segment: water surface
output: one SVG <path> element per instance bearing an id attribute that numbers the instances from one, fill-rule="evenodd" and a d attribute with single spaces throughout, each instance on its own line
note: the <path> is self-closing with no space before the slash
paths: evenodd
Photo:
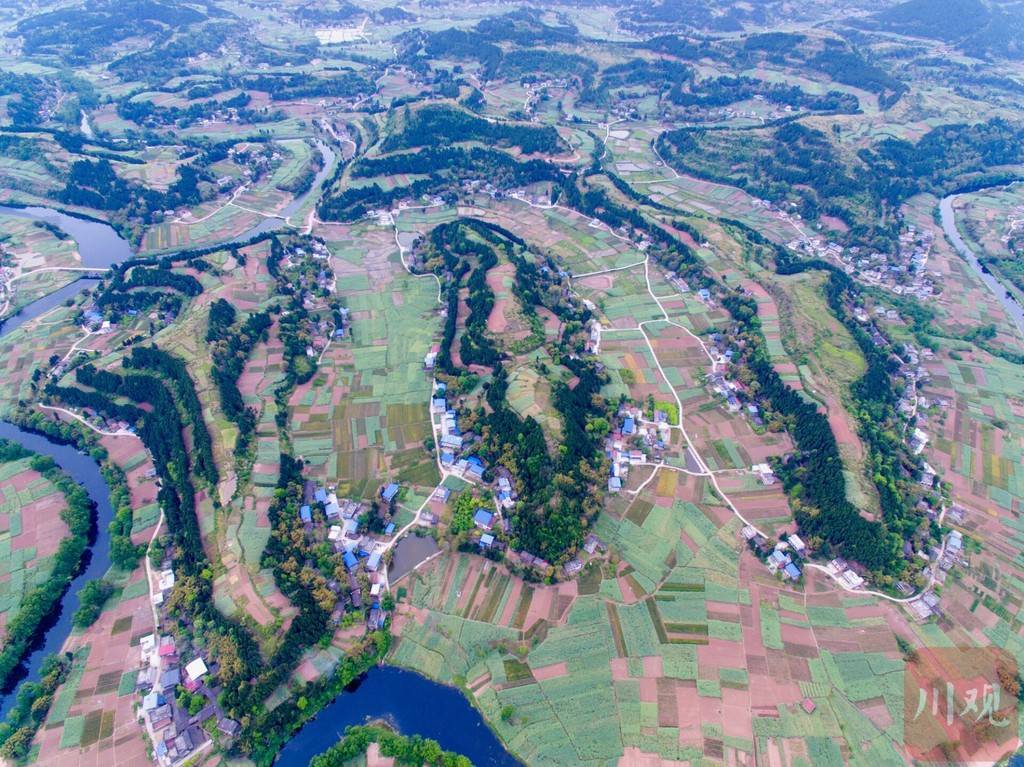
<path id="1" fill-rule="evenodd" d="M 521 767 L 522 763 L 509 754 L 478 712 L 458 689 L 436 683 L 417 673 L 393 667 L 383 666 L 372 670 L 338 696 L 288 742 L 279 754 L 276 764 L 280 767 L 306 767 L 314 756 L 328 749 L 340 739 L 346 727 L 384 718 L 402 735 L 418 735 L 438 741 L 442 748 L 467 756 L 475 767 Z"/>

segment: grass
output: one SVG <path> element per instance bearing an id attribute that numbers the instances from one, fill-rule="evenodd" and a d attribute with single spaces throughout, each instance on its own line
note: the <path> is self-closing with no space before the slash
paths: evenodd
<path id="1" fill-rule="evenodd" d="M 783 346 L 791 359 L 797 361 L 804 390 L 830 408 L 845 409 L 849 398 L 849 387 L 866 370 L 866 363 L 859 348 L 847 329 L 835 319 L 826 303 L 823 293 L 824 275 L 813 271 L 796 275 L 775 277 L 771 281 L 778 304 Z M 841 450 L 848 499 L 860 508 L 877 509 L 879 503 L 876 489 L 866 475 L 865 450 L 855 435 L 853 444 L 844 444 Z M 857 422 L 847 410 L 845 417 L 852 430 Z"/>
<path id="2" fill-rule="evenodd" d="M 515 659 L 505 659 L 503 662 L 506 680 L 510 683 L 524 682 L 527 683 L 535 681 L 532 671 L 527 664 Z"/>
<path id="3" fill-rule="evenodd" d="M 605 604 L 611 629 L 617 657 L 626 657 L 627 653 L 623 631 L 621 623 L 616 605 L 611 602 L 606 602 Z"/>

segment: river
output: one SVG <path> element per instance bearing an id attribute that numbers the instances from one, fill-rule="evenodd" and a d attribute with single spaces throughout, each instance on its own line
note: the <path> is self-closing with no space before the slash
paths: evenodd
<path id="1" fill-rule="evenodd" d="M 376 719 L 384 719 L 403 735 L 415 734 L 438 741 L 442 748 L 465 755 L 476 767 L 520 767 L 521 763 L 508 753 L 477 711 L 458 689 L 441 685 L 411 671 L 385 666 L 372 670 L 329 704 L 291 739 L 279 754 L 276 764 L 280 767 L 306 767 L 312 757 L 333 745 L 342 735 L 346 727 Z"/>
<path id="2" fill-rule="evenodd" d="M 110 490 L 94 460 L 72 447 L 55 443 L 43 436 L 27 432 L 9 423 L 0 422 L 0 437 L 16 442 L 28 449 L 40 454 L 50 456 L 64 472 L 81 484 L 95 504 L 96 537 L 93 544 L 84 555 L 84 567 L 72 581 L 62 600 L 59 611 L 43 624 L 43 631 L 34 643 L 29 654 L 23 661 L 14 678 L 17 684 L 26 679 L 34 681 L 38 679 L 38 673 L 45 657 L 60 650 L 71 631 L 71 617 L 79 605 L 79 595 L 82 588 L 88 581 L 102 577 L 110 565 L 110 545 L 108 527 L 113 514 L 109 500 Z M 0 718 L 5 717 L 16 698 L 11 689 L 0 690 Z"/>
<path id="3" fill-rule="evenodd" d="M 956 226 L 956 218 L 953 203 L 958 195 L 951 195 L 942 199 L 940 203 L 941 223 L 947 238 L 961 256 L 970 266 L 998 301 L 1017 328 L 1020 334 L 1024 336 L 1024 307 L 1008 294 L 1006 289 L 995 276 L 983 269 L 982 265 L 974 253 L 963 240 Z"/>
<path id="4" fill-rule="evenodd" d="M 80 110 L 80 130 L 87 139 L 91 140 L 95 140 L 95 133 L 93 130 L 88 114 L 84 110 Z"/>
<path id="5" fill-rule="evenodd" d="M 49 311 L 75 296 L 84 289 L 92 287 L 98 284 L 99 280 L 87 278 L 82 278 L 64 286 L 55 291 L 40 298 L 24 307 L 17 313 L 5 319 L 0 319 L 0 337 L 13 331 L 25 323 Z"/>
<path id="6" fill-rule="evenodd" d="M 316 175 L 309 190 L 286 205 L 277 216 L 263 218 L 258 224 L 234 238 L 224 244 L 228 245 L 246 242 L 257 235 L 267 233 L 284 228 L 285 222 L 281 219 L 288 219 L 302 208 L 312 195 L 319 195 L 322 182 L 327 179 L 334 170 L 336 155 L 332 148 L 322 141 L 315 139 L 316 146 L 321 152 L 323 159 L 323 166 Z M 295 228 L 302 231 L 303 225 Z"/>
<path id="7" fill-rule="evenodd" d="M 36 680 L 43 660 L 50 654 L 60 651 L 71 631 L 71 618 L 79 604 L 79 592 L 88 581 L 102 577 L 110 565 L 110 545 L 107 527 L 113 516 L 109 500 L 110 491 L 95 460 L 71 447 L 55 443 L 45 437 L 27 432 L 9 423 L 0 422 L 0 437 L 12 440 L 37 453 L 50 456 L 62 470 L 82 485 L 96 506 L 96 537 L 83 559 L 83 567 L 78 576 L 73 579 L 61 602 L 60 607 L 42 626 L 42 630 L 15 676 L 15 686 L 23 680 Z M 43 221 L 59 228 L 75 239 L 84 266 L 105 270 L 114 264 L 132 256 L 131 246 L 107 224 L 83 219 L 43 207 L 25 207 L 0 206 L 0 214 Z M 85 278 L 71 283 L 29 304 L 15 315 L 0 323 L 0 338 L 9 335 L 25 323 L 44 314 L 85 289 L 96 285 L 98 280 Z M 0 718 L 5 716 L 15 699 L 12 689 L 0 690 Z"/>
<path id="8" fill-rule="evenodd" d="M 112 227 L 105 223 L 76 217 L 56 210 L 40 206 L 18 207 L 0 205 L 0 215 L 4 215 L 41 221 L 57 227 L 72 237 L 77 244 L 82 260 L 83 266 L 100 270 L 106 270 L 115 264 L 130 258 L 134 255 L 129 243 L 120 236 Z"/>

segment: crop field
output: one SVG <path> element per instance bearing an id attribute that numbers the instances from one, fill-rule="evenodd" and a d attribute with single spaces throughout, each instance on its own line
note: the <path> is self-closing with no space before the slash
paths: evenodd
<path id="1" fill-rule="evenodd" d="M 263 220 L 263 216 L 232 206 L 225 206 L 220 202 L 205 203 L 189 221 L 172 221 L 158 224 L 147 230 L 143 242 L 143 251 L 147 253 L 184 249 L 192 247 L 199 247 L 228 239 L 236 232 L 244 232 L 257 225 Z"/>
<path id="2" fill-rule="evenodd" d="M 143 165 L 127 164 L 118 167 L 119 176 L 126 179 L 137 179 L 154 188 L 164 190 L 177 180 L 178 169 L 183 162 L 177 151 L 170 147 L 160 147 L 139 153 L 139 158 L 145 161 Z"/>
<path id="3" fill-rule="evenodd" d="M 577 293 L 597 305 L 601 313 L 602 323 L 612 328 L 625 329 L 637 327 L 639 323 L 663 318 L 662 311 L 648 293 L 642 265 L 630 269 L 574 279 L 574 287 Z"/>
<path id="4" fill-rule="evenodd" d="M 560 418 L 551 405 L 551 382 L 549 378 L 540 374 L 534 366 L 524 365 L 518 368 L 510 375 L 507 396 L 509 405 L 523 418 L 531 416 L 540 422 L 546 433 L 550 434 L 557 444 L 561 428 Z"/>
<path id="5" fill-rule="evenodd" d="M 14 405 L 18 398 L 30 398 L 30 377 L 35 368 L 43 363 L 53 354 L 64 355 L 81 336 L 80 330 L 66 321 L 74 310 L 61 306 L 43 316 L 24 324 L 0 339 L 0 387 L 11 395 L 0 400 L 0 416 Z"/>
<path id="6" fill-rule="evenodd" d="M 198 280 L 204 290 L 179 304 L 111 279 L 0 337 L 0 420 L 37 411 L 68 426 L 77 415 L 128 481 L 134 544 L 178 535 L 173 565 L 212 583 L 212 607 L 250 630 L 265 667 L 248 676 L 277 687 L 262 704 L 232 689 L 231 640 L 183 599 L 156 619 L 146 568 L 105 573 L 115 590 L 94 624 L 66 638 L 74 665 L 36 736 L 30 761 L 45 765 L 133 767 L 153 758 L 134 685 L 141 638 L 161 625 L 206 653 L 222 706 L 244 731 L 175 763 L 263 764 L 261 722 L 297 726 L 323 702 L 314 689 L 352 652 L 391 633 L 390 661 L 462 690 L 512 754 L 526 765 L 792 767 L 905 764 L 903 671 L 915 647 L 999 647 L 1024 664 L 1024 343 L 997 300 L 942 235 L 939 196 L 1011 174 L 1022 162 L 1020 7 L 983 0 L 982 32 L 960 42 L 906 21 L 921 3 L 858 2 L 851 11 L 813 3 L 631 3 L 581 9 L 484 3 L 276 3 L 143 3 L 137 18 L 96 17 L 94 4 L 62 2 L 7 9 L 0 19 L 0 201 L 50 206 L 111 223 L 136 255 Z M 107 434 L 102 413 L 58 411 L 49 383 L 73 385 L 79 361 L 116 371 L 133 347 L 153 344 L 184 361 L 198 398 L 220 480 L 194 484 L 199 540 L 180 522 L 139 437 Z M 62 534 L 60 495 L 23 461 L 0 466 L 0 634 L 31 585 L 45 581 Z M 365 515 L 342 542 L 384 555 L 382 569 L 339 564 L 338 530 L 328 540 L 317 504 L 273 529 L 284 456 L 300 460 L 302 477 L 344 499 L 370 501 L 391 481 L 400 484 L 388 533 Z M 15 216 L 0 216 L 4 279 L 16 278 L 4 316 L 68 284 L 82 262 L 75 242 Z M 959 194 L 959 232 L 999 279 L 1021 278 L 1024 186 Z M 425 242 L 433 227 L 471 217 L 504 228 L 529 246 L 516 252 L 541 266 L 542 307 L 521 306 L 515 261 L 503 250 L 471 279 L 485 235 L 454 227 Z M 207 333 L 218 298 L 245 316 L 269 309 L 270 329 L 258 340 Z M 434 440 L 449 423 L 430 411 L 433 378 L 446 383 L 465 443 L 441 461 Z M 798 531 L 809 547 L 786 576 L 765 562 L 770 548 Z M 849 510 L 836 497 L 832 440 L 800 399 L 824 415 L 841 457 Z M 486 542 L 457 496 L 499 509 Z M 298 198 L 323 143 L 342 163 Z M 301 586 L 332 616 L 328 626 L 296 619 Z M 513 413 L 541 424 L 548 463 L 520 448 L 541 444 L 530 422 L 512 442 Z M 862 590 L 823 567 L 836 556 L 868 579 Z M 432 540 L 393 549 L 417 515 Z M 925 601 L 887 600 L 922 590 L 942 599 L 933 616 L 920 618 Z M 206 246 L 223 248 L 185 266 L 161 257 Z M 449 335 L 441 305 L 452 278 L 458 314 Z M 899 535 L 878 539 L 856 524 L 855 511 Z M 235 252 L 229 245 L 272 230 L 282 237 Z M 456 461 L 476 455 L 488 465 L 477 480 Z M 185 425 L 185 452 L 204 449 L 202 435 Z M 829 290 L 819 258 L 846 272 Z M 888 371 L 853 322 L 890 354 Z M 794 396 L 779 391 L 761 350 Z M 437 371 L 423 357 L 444 341 Z M 278 650 L 290 666 L 274 679 Z M 179 576 L 179 598 L 195 584 Z"/>
<path id="7" fill-rule="evenodd" d="M 805 593 L 792 591 L 768 576 L 750 554 L 740 553 L 736 522 L 727 511 L 701 504 L 702 480 L 677 474 L 678 482 L 633 505 L 620 521 L 603 515 L 596 531 L 622 554 L 618 567 L 599 562 L 588 567 L 578 582 L 540 588 L 503 575 L 500 566 L 466 555 L 442 556 L 408 582 L 408 600 L 400 605 L 394 628 L 399 637 L 391 661 L 442 680 L 462 682 L 508 744 L 528 762 L 599 764 L 627 755 L 657 755 L 665 759 L 749 760 L 755 752 L 784 754 L 788 759 L 838 750 L 841 737 L 852 728 L 862 735 L 867 751 L 852 757 L 854 764 L 890 763 L 902 733 L 902 666 L 890 631 L 910 630 L 896 613 L 869 600 L 844 598 L 814 579 Z M 798 705 L 808 697 L 818 709 L 807 715 Z"/>
<path id="8" fill-rule="evenodd" d="M 517 233 L 530 244 L 557 258 L 565 270 L 574 275 L 582 275 L 597 271 L 620 268 L 643 261 L 643 255 L 628 242 L 618 237 L 603 225 L 596 225 L 586 217 L 562 207 L 545 207 L 549 201 L 541 200 L 532 205 L 524 201 L 510 200 L 497 202 L 485 197 L 477 197 L 474 206 L 460 206 L 458 214 L 485 218 Z"/>
<path id="9" fill-rule="evenodd" d="M 639 191 L 648 195 L 657 202 L 677 209 L 681 212 L 740 220 L 767 235 L 785 240 L 793 237 L 794 231 L 763 209 L 753 204 L 753 196 L 737 188 L 678 174 L 664 164 L 653 151 L 651 143 L 662 129 L 654 124 L 630 123 L 610 130 L 607 146 L 614 160 L 613 166 L 614 172 Z"/>
<path id="10" fill-rule="evenodd" d="M 15 280 L 11 283 L 14 289 L 13 299 L 4 314 L 11 314 L 40 297 L 56 290 L 72 281 L 77 276 L 74 272 L 48 271 L 56 267 L 80 267 L 82 264 L 73 238 L 61 239 L 28 219 L 3 214 L 0 218 L 2 247 L 6 250 L 8 265 Z"/>
<path id="11" fill-rule="evenodd" d="M 923 414 L 921 428 L 935 436 L 925 455 L 944 471 L 945 478 L 953 484 L 954 496 L 979 509 L 997 507 L 1007 512 L 1020 510 L 1020 500 L 1024 495 L 1024 476 L 1020 461 L 1022 443 L 1017 435 L 1024 419 L 1024 404 L 1020 399 L 1024 378 L 1017 366 L 987 356 L 976 361 L 940 359 L 926 366 L 932 376 L 924 391 L 930 400 L 939 402 Z"/>
<path id="12" fill-rule="evenodd" d="M 858 435 L 855 417 L 848 411 L 844 397 L 851 384 L 864 373 L 866 366 L 862 353 L 849 333 L 830 313 L 821 292 L 824 275 L 805 275 L 775 278 L 772 284 L 782 307 L 781 319 L 782 344 L 789 353 L 789 359 L 806 361 L 798 366 L 800 388 L 824 406 L 833 432 L 839 444 L 846 478 L 847 498 L 860 508 L 877 507 L 877 493 L 865 477 L 865 450 Z"/>
<path id="13" fill-rule="evenodd" d="M 73 633 L 63 649 L 74 654 L 76 659 L 70 678 L 57 690 L 54 702 L 38 740 L 38 762 L 43 764 L 78 765 L 94 764 L 99 755 L 117 765 L 132 764 L 144 754 L 146 745 L 143 732 L 137 726 L 135 676 L 140 663 L 138 642 L 140 637 L 153 631 L 153 619 L 145 570 L 137 567 L 131 574 L 112 569 L 105 575 L 115 586 L 115 594 L 107 603 L 96 622 L 83 631 Z M 139 509 L 154 503 L 157 490 L 155 480 L 148 476 L 153 465 L 140 441 L 133 437 L 102 437 L 101 443 L 114 463 L 124 471 L 133 506 Z M 148 542 L 156 518 L 150 524 L 133 529 L 133 542 Z"/>
<path id="14" fill-rule="evenodd" d="M 40 162 L 4 157 L 0 159 L 0 178 L 6 190 L 15 189 L 42 197 L 55 190 L 58 185 Z M 13 195 L 8 191 L 4 191 L 3 198 L 15 197 L 22 198 L 21 194 Z"/>
<path id="15" fill-rule="evenodd" d="M 428 410 L 430 379 L 423 369 L 423 359 L 440 328 L 436 284 L 432 278 L 417 278 L 408 274 L 400 263 L 391 232 L 372 225 L 357 234 L 365 245 L 354 247 L 356 233 L 331 241 L 338 292 L 352 316 L 352 337 L 333 343 L 322 359 L 319 372 L 309 384 L 297 388 L 291 400 L 291 426 L 296 451 L 305 458 L 313 476 L 339 483 L 339 495 L 370 498 L 387 478 L 424 488 L 434 488 L 438 479 L 433 461 L 421 445 L 431 434 Z"/>
<path id="16" fill-rule="evenodd" d="M 68 533 L 67 527 L 59 514 L 67 506 L 63 494 L 48 480 L 31 468 L 29 458 L 0 464 L 0 569 L 0 628 L 10 622 L 17 613 L 24 597 L 30 590 L 49 580 L 52 570 L 52 557 L 61 541 Z"/>
<path id="17" fill-rule="evenodd" d="M 607 333 L 602 335 L 601 346 L 601 358 L 611 379 L 602 393 L 611 400 L 623 393 L 639 401 L 644 401 L 649 394 L 658 400 L 671 398 L 671 389 L 669 384 L 657 369 L 654 358 L 646 344 L 640 331 L 618 333 Z"/>
<path id="18" fill-rule="evenodd" d="M 1024 240 L 1024 188 L 1020 184 L 1007 187 L 992 189 L 958 198 L 955 206 L 957 227 L 964 240 L 982 261 L 989 264 L 999 276 L 1002 283 L 1020 299 L 1024 290 L 1024 272 L 1018 262 L 1019 257 L 1010 250 L 1010 240 L 1019 243 Z"/>

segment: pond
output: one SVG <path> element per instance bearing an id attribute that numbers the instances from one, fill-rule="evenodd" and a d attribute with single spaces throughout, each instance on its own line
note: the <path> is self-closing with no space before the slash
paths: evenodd
<path id="1" fill-rule="evenodd" d="M 408 535 L 399 541 L 395 548 L 393 556 L 388 572 L 389 580 L 392 584 L 397 582 L 417 566 L 439 552 L 439 547 L 435 540 L 429 536 Z"/>

